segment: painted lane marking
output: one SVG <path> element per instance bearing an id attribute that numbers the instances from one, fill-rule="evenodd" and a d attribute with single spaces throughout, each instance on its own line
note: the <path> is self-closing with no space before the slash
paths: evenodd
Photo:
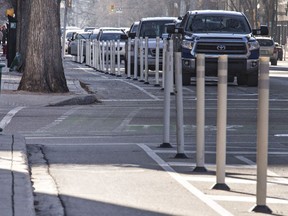
<path id="1" fill-rule="evenodd" d="M 50 129 L 51 128 L 56 126 L 62 122 L 75 112 L 77 110 L 81 108 L 82 107 L 75 107 L 71 109 L 66 112 L 58 118 L 51 123 L 35 131 L 35 133 L 42 133 Z"/>
<path id="2" fill-rule="evenodd" d="M 10 122 L 12 119 L 16 114 L 18 112 L 24 108 L 26 107 L 24 107 L 20 106 L 22 107 L 17 107 L 9 111 L 4 117 L 1 121 L 0 124 L 0 128 L 4 129 Z"/>
<path id="3" fill-rule="evenodd" d="M 211 195 L 206 195 L 210 198 L 216 201 L 227 201 L 236 202 L 234 201 L 241 202 L 250 202 L 255 203 L 256 201 L 256 197 L 238 196 L 229 196 Z M 288 200 L 279 199 L 275 198 L 267 198 L 267 203 L 274 204 L 288 204 Z"/>
<path id="4" fill-rule="evenodd" d="M 174 179 L 185 188 L 195 196 L 210 207 L 216 212 L 220 215 L 232 216 L 234 214 L 232 214 L 214 201 L 208 197 L 203 193 L 187 181 L 163 160 L 147 146 L 142 144 L 138 144 L 138 146 L 144 150 L 147 154 L 149 156 L 160 166 Z"/>

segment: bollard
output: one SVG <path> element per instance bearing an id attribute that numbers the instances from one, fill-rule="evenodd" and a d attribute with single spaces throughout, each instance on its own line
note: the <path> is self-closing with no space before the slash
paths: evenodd
<path id="1" fill-rule="evenodd" d="M 165 84 L 164 80 L 165 78 L 166 64 L 166 59 L 167 45 L 167 41 L 165 38 L 163 41 L 163 52 L 162 67 L 162 91 L 164 88 L 164 82 Z"/>
<path id="2" fill-rule="evenodd" d="M 173 77 L 173 70 L 171 66 L 171 63 L 173 54 L 170 49 L 166 52 L 162 54 L 165 55 L 166 55 L 164 65 L 165 63 L 165 71 L 164 82 L 166 87 L 164 89 L 164 102 L 163 121 L 163 143 L 158 147 L 163 148 L 172 148 L 172 146 L 170 143 L 170 109 L 171 103 L 170 88 L 167 87 L 170 85 L 170 77 Z"/>
<path id="3" fill-rule="evenodd" d="M 105 42 L 103 42 L 99 41 L 99 45 L 101 50 L 101 54 L 100 59 L 102 55 L 102 61 L 101 59 L 102 63 L 102 71 L 105 72 Z"/>
<path id="4" fill-rule="evenodd" d="M 256 204 L 251 211 L 264 213 L 268 214 L 272 213 L 271 209 L 266 205 L 267 183 L 268 151 L 269 114 L 269 57 L 260 57 L 260 63 L 258 91 L 258 101 L 257 124 L 257 179 L 256 200 Z"/>
<path id="5" fill-rule="evenodd" d="M 77 40 L 77 55 L 76 62 L 79 63 L 80 61 L 80 40 Z"/>
<path id="6" fill-rule="evenodd" d="M 159 66 L 160 50 L 159 46 L 160 44 L 160 38 L 158 37 L 156 37 L 156 50 L 155 65 L 155 85 L 153 85 L 158 87 L 159 85 L 160 87 L 159 82 Z"/>
<path id="7" fill-rule="evenodd" d="M 120 64 L 121 63 L 120 60 L 120 40 L 117 40 L 117 77 L 121 77 Z"/>
<path id="8" fill-rule="evenodd" d="M 139 80 L 137 79 L 138 71 L 138 39 L 139 38 L 135 37 L 134 42 L 134 76 L 133 80 Z"/>
<path id="9" fill-rule="evenodd" d="M 127 79 L 131 79 L 131 38 L 128 38 L 128 54 L 127 52 L 128 61 L 126 67 L 127 65 Z"/>
<path id="10" fill-rule="evenodd" d="M 197 67 L 196 90 L 197 103 L 196 106 L 196 141 L 196 166 L 194 170 L 192 171 L 199 172 L 206 172 L 207 170 L 205 167 L 205 55 L 203 54 L 198 54 L 196 60 L 197 58 L 197 64 L 196 69 Z"/>
<path id="11" fill-rule="evenodd" d="M 148 77 L 148 69 L 149 71 L 148 64 L 148 37 L 145 37 L 145 55 L 144 53 L 145 57 L 145 80 L 144 84 L 149 84 Z"/>
<path id="12" fill-rule="evenodd" d="M 5 64 L 0 63 L 0 91 L 1 93 L 2 85 L 2 68 L 6 66 Z"/>
<path id="13" fill-rule="evenodd" d="M 106 57 L 105 59 L 106 63 L 106 70 L 105 74 L 109 74 L 109 41 L 108 40 L 103 42 L 104 43 L 106 52 L 105 51 Z"/>
<path id="14" fill-rule="evenodd" d="M 110 42 L 110 46 L 111 44 L 110 49 L 110 60 L 111 68 L 111 72 L 110 74 L 114 76 L 115 74 L 115 41 L 113 40 L 111 41 Z"/>
<path id="15" fill-rule="evenodd" d="M 225 190 L 229 191 L 230 189 L 225 183 L 225 176 L 226 154 L 226 138 L 227 116 L 227 79 L 228 59 L 227 55 L 219 56 L 218 63 L 218 90 L 217 95 L 218 93 L 217 112 L 217 132 L 216 155 L 216 177 L 217 183 L 211 188 L 214 189 Z"/>
<path id="16" fill-rule="evenodd" d="M 189 158 L 185 155 L 184 150 L 184 129 L 183 110 L 183 98 L 182 79 L 182 61 L 181 52 L 176 52 L 175 55 L 175 83 L 176 95 L 175 93 L 176 99 L 176 124 L 177 149 L 177 153 L 175 157 L 176 158 Z"/>
<path id="17" fill-rule="evenodd" d="M 140 37 L 140 45 L 139 43 L 140 47 L 139 45 L 140 57 L 140 72 L 139 70 L 140 74 L 140 80 L 138 81 L 143 82 L 144 82 L 143 75 L 143 37 Z"/>

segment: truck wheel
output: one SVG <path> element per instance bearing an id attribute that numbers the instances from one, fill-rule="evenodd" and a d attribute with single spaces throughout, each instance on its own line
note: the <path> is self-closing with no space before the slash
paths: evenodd
<path id="1" fill-rule="evenodd" d="M 248 75 L 247 84 L 249 86 L 254 87 L 258 86 L 258 75 L 256 74 L 250 74 L 252 75 Z"/>
<path id="2" fill-rule="evenodd" d="M 191 83 L 191 77 L 190 73 L 183 73 L 182 76 L 182 82 L 184 86 L 190 85 Z"/>
<path id="3" fill-rule="evenodd" d="M 246 85 L 247 83 L 247 75 L 245 74 L 240 74 L 242 75 L 238 75 L 237 78 L 237 84 L 240 86 Z"/>
<path id="4" fill-rule="evenodd" d="M 271 65 L 272 65 L 276 66 L 277 64 L 277 59 L 272 59 L 271 61 Z"/>

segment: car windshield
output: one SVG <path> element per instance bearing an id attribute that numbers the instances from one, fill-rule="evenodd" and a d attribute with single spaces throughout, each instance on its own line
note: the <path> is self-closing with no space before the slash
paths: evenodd
<path id="1" fill-rule="evenodd" d="M 215 33 L 234 33 L 247 34 L 251 32 L 250 26 L 249 25 L 246 20 L 243 16 L 239 16 L 215 15 L 193 15 L 195 16 L 190 16 L 188 20 L 188 25 L 186 25 L 186 27 L 185 31 L 191 32 L 202 33 L 212 32 Z"/>
<path id="2" fill-rule="evenodd" d="M 269 39 L 257 39 L 257 41 L 258 41 L 260 46 L 273 46 L 273 41 Z"/>
<path id="3" fill-rule="evenodd" d="M 166 33 L 166 28 L 165 24 L 172 23 L 175 21 L 173 20 L 159 20 L 155 21 L 143 21 L 141 25 L 141 29 L 139 35 L 139 37 L 145 37 L 152 38 L 161 37 L 163 33 Z"/>
<path id="4" fill-rule="evenodd" d="M 121 35 L 123 35 L 123 33 L 121 32 L 117 33 L 104 33 L 100 35 L 102 36 L 98 39 L 101 41 L 105 41 L 112 40 L 116 41 L 117 40 L 121 40 Z"/>
<path id="5" fill-rule="evenodd" d="M 83 34 L 78 34 L 76 35 L 76 39 L 88 39 L 90 37 L 90 33 L 81 33 Z"/>

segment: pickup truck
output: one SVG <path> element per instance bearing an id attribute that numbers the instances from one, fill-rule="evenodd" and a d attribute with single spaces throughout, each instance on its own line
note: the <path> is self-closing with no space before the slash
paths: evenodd
<path id="1" fill-rule="evenodd" d="M 219 55 L 228 55 L 228 81 L 231 82 L 237 77 L 237 84 L 240 85 L 257 86 L 258 82 L 259 44 L 254 35 L 268 35 L 268 28 L 262 25 L 260 29 L 252 30 L 248 20 L 242 12 L 214 10 L 200 10 L 198 11 L 188 11 L 182 20 L 179 26 L 173 25 L 172 24 L 168 25 L 168 32 L 173 34 L 177 33 L 181 35 L 180 47 L 182 54 L 183 85 L 189 85 L 191 81 L 191 77 L 196 75 L 196 62 L 197 54 L 205 54 L 205 76 L 217 76 L 217 65 Z"/>

